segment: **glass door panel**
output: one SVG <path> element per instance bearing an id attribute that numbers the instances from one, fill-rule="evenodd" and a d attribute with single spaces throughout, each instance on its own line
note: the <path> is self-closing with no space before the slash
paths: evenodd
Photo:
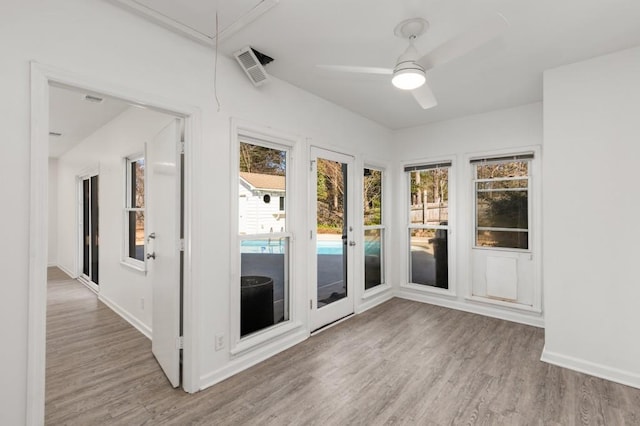
<path id="1" fill-rule="evenodd" d="M 91 233 L 91 281 L 99 285 L 98 261 L 99 257 L 99 238 L 98 195 L 98 175 L 91 177 Z"/>
<path id="2" fill-rule="evenodd" d="M 99 234 L 98 181 L 98 175 L 82 178 L 81 185 L 81 206 L 80 219 L 82 224 L 81 229 L 82 234 L 81 239 L 81 249 L 80 258 L 82 274 L 81 275 L 84 280 L 92 283 L 98 285 L 99 281 Z"/>
<path id="3" fill-rule="evenodd" d="M 316 202 L 317 232 L 316 245 L 317 267 L 317 307 L 319 308 L 347 297 L 347 256 L 346 199 L 346 186 L 347 164 L 321 158 L 317 159 L 317 197 Z"/>

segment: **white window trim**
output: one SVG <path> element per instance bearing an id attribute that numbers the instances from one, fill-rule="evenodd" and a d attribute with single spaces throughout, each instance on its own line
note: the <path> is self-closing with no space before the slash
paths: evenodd
<path id="1" fill-rule="evenodd" d="M 263 126 L 231 118 L 231 156 L 230 179 L 231 185 L 230 216 L 230 253 L 231 275 L 230 279 L 229 340 L 229 353 L 233 356 L 241 356 L 268 343 L 274 342 L 304 326 L 298 309 L 298 297 L 300 284 L 296 278 L 295 254 L 297 250 L 297 242 L 295 238 L 295 220 L 290 213 L 297 199 L 296 168 L 295 159 L 300 143 L 299 137 Z M 266 237 L 289 237 L 288 282 L 289 296 L 288 294 L 289 319 L 241 338 L 240 333 L 240 289 L 241 265 L 240 242 L 247 239 L 260 239 Z M 239 172 L 238 168 L 240 142 L 247 141 L 265 147 L 287 151 L 287 161 L 285 213 L 285 232 L 264 234 L 239 234 Z"/>
<path id="2" fill-rule="evenodd" d="M 464 156 L 463 161 L 466 173 L 464 179 L 472 184 L 468 199 L 470 206 L 471 216 L 463 222 L 465 228 L 470 230 L 468 238 L 460 242 L 467 248 L 465 253 L 467 268 L 465 279 L 464 299 L 471 302 L 499 307 L 511 308 L 516 311 L 524 311 L 536 313 L 542 313 L 542 228 L 541 223 L 542 211 L 541 207 L 542 199 L 541 175 L 542 165 L 542 148 L 538 145 L 519 147 L 488 151 L 469 153 Z M 474 234 L 475 222 L 475 189 L 473 182 L 475 175 L 475 169 L 471 161 L 478 158 L 531 154 L 535 157 L 531 160 L 531 166 L 529 170 L 529 238 L 530 244 L 528 250 L 498 248 L 476 247 Z M 496 300 L 473 295 L 472 276 L 473 270 L 471 250 L 486 250 L 524 252 L 530 252 L 534 262 L 533 291 L 533 302 L 532 306 L 516 303 Z"/>
<path id="3" fill-rule="evenodd" d="M 129 256 L 129 233 L 129 212 L 143 212 L 145 219 L 145 231 L 146 233 L 147 215 L 146 207 L 148 202 L 146 189 L 147 185 L 147 169 L 145 152 L 138 152 L 138 153 L 128 156 L 123 159 L 124 169 L 124 179 L 125 195 L 124 199 L 122 233 L 122 249 L 121 264 L 138 271 L 146 273 L 147 269 L 146 264 L 146 260 L 141 260 L 133 258 Z M 129 206 L 131 198 L 131 173 L 130 169 L 131 163 L 135 162 L 145 158 L 145 174 L 144 178 L 145 186 L 145 193 L 144 208 L 133 208 Z M 146 259 L 147 244 L 145 240 L 143 255 L 143 259 Z"/>
<path id="4" fill-rule="evenodd" d="M 373 169 L 382 173 L 382 178 L 381 183 L 382 187 L 381 194 L 381 225 L 364 225 L 364 212 L 361 214 L 363 227 L 362 237 L 363 245 L 363 250 L 361 251 L 362 261 L 362 299 L 367 299 L 375 296 L 391 288 L 388 275 L 388 248 L 389 244 L 388 215 L 387 200 L 388 176 L 387 167 L 370 162 L 365 162 L 362 170 L 367 169 Z M 368 230 L 381 230 L 382 239 L 381 258 L 381 272 L 382 282 L 379 284 L 369 289 L 365 289 L 365 266 L 366 262 L 364 250 L 364 233 Z M 364 197 L 364 175 L 362 181 L 362 192 L 361 196 Z M 361 201 L 361 209 L 363 204 Z"/>
<path id="5" fill-rule="evenodd" d="M 406 221 L 402 235 L 402 251 L 405 259 L 403 263 L 404 277 L 400 284 L 401 288 L 415 291 L 419 293 L 440 297 L 453 298 L 457 297 L 457 270 L 456 265 L 457 243 L 454 233 L 456 229 L 456 214 L 457 188 L 456 184 L 457 164 L 457 157 L 452 155 L 433 157 L 420 160 L 405 161 L 401 163 L 401 170 L 403 175 L 402 181 L 402 210 Z M 404 171 L 405 167 L 415 165 L 424 165 L 437 164 L 450 161 L 448 177 L 448 225 L 433 225 L 411 224 L 410 219 L 410 174 Z M 433 286 L 413 283 L 409 281 L 410 277 L 410 240 L 409 236 L 412 229 L 446 229 L 448 233 L 448 279 L 449 289 L 444 289 Z"/>

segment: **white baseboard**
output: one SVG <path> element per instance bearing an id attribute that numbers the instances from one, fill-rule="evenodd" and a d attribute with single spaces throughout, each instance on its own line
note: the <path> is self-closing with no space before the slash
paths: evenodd
<path id="1" fill-rule="evenodd" d="M 66 274 L 73 279 L 77 279 L 78 278 L 78 274 L 77 273 L 73 273 L 68 269 L 62 265 L 60 264 L 50 265 L 58 268 Z"/>
<path id="2" fill-rule="evenodd" d="M 152 332 L 151 328 L 146 325 L 139 320 L 119 305 L 103 295 L 99 293 L 98 299 L 120 316 L 128 322 L 139 331 L 149 339 L 152 340 Z"/>
<path id="3" fill-rule="evenodd" d="M 307 339 L 309 335 L 307 330 L 302 330 L 278 341 L 250 352 L 231 361 L 224 367 L 200 377 L 200 390 L 210 387 L 277 354 L 289 348 L 302 342 Z"/>
<path id="4" fill-rule="evenodd" d="M 453 300 L 428 294 L 420 294 L 402 288 L 396 291 L 395 296 L 401 298 L 435 305 L 463 311 L 514 322 L 541 328 L 544 328 L 544 320 L 541 315 L 532 313 L 522 313 L 515 311 L 477 304 L 465 301 Z"/>
<path id="5" fill-rule="evenodd" d="M 561 367 L 566 368 L 593 376 L 608 380 L 614 382 L 640 389 L 640 374 L 633 373 L 604 365 L 581 359 L 548 351 L 545 346 L 542 353 L 541 361 Z"/>

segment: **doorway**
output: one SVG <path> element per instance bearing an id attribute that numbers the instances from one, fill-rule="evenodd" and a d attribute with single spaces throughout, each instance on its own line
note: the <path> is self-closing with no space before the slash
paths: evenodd
<path id="1" fill-rule="evenodd" d="M 50 155 L 55 156 L 55 164 L 57 223 L 50 226 L 57 227 L 59 257 L 57 265 L 94 291 L 98 300 L 110 308 L 152 341 L 152 352 L 173 387 L 179 386 L 180 382 L 181 290 L 182 239 L 183 235 L 182 171 L 183 118 L 157 110 L 141 108 L 119 99 L 71 87 L 55 85 L 49 88 L 50 102 Z M 80 245 L 68 237 L 75 231 Z M 78 215 L 71 214 L 78 204 Z M 99 265 L 106 273 L 99 276 Z"/>
<path id="2" fill-rule="evenodd" d="M 31 254 L 29 261 L 29 357 L 27 362 L 28 378 L 27 388 L 29 396 L 27 411 L 29 424 L 41 424 L 44 418 L 45 382 L 47 271 L 48 222 L 49 204 L 47 200 L 48 188 L 48 159 L 50 152 L 49 139 L 51 111 L 49 105 L 51 87 L 63 87 L 90 93 L 104 93 L 140 108 L 168 114 L 184 121 L 181 136 L 188 139 L 189 143 L 179 143 L 186 155 L 177 157 L 186 171 L 180 185 L 184 190 L 183 215 L 187 218 L 191 218 L 191 207 L 192 179 L 191 166 L 201 147 L 201 138 L 195 128 L 199 122 L 200 112 L 195 108 L 157 96 L 86 77 L 70 72 L 32 62 L 31 67 L 31 186 L 31 199 L 30 230 Z M 185 293 L 174 298 L 179 306 L 185 305 L 185 344 L 180 336 L 171 340 L 171 346 L 177 349 L 181 346 L 182 388 L 188 392 L 196 392 L 198 388 L 195 342 L 189 332 L 193 317 L 197 316 L 197 307 L 193 302 L 196 298 L 191 282 L 191 247 L 189 243 L 192 234 L 191 221 L 186 219 L 181 229 L 184 239 L 174 245 L 179 249 L 183 247 L 179 268 Z M 100 225 L 100 286 L 102 290 L 108 270 L 104 258 L 106 232 Z M 79 255 L 74 250 L 72 266 L 69 270 L 77 277 Z M 77 247 L 78 237 L 78 224 L 68 233 Z M 100 180 L 100 195 L 106 191 L 104 176 L 101 169 Z M 106 211 L 104 204 L 100 203 L 101 217 L 111 217 L 113 213 Z M 78 210 L 76 189 L 74 206 Z M 77 219 L 77 214 L 73 211 L 72 216 Z"/>
<path id="3" fill-rule="evenodd" d="M 311 147 L 311 208 L 313 220 L 311 236 L 312 241 L 310 254 L 312 275 L 311 303 L 311 330 L 316 330 L 347 316 L 354 312 L 353 276 L 354 272 L 355 245 L 353 225 L 353 200 L 354 160 L 352 156 L 316 147 Z"/>

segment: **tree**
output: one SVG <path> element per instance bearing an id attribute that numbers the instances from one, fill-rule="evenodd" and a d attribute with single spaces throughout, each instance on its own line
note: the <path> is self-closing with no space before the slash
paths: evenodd
<path id="1" fill-rule="evenodd" d="M 286 151 L 255 145 L 248 143 L 240 142 L 240 163 L 239 167 L 241 172 L 259 173 L 271 175 L 277 175 L 284 176 L 286 173 Z"/>

